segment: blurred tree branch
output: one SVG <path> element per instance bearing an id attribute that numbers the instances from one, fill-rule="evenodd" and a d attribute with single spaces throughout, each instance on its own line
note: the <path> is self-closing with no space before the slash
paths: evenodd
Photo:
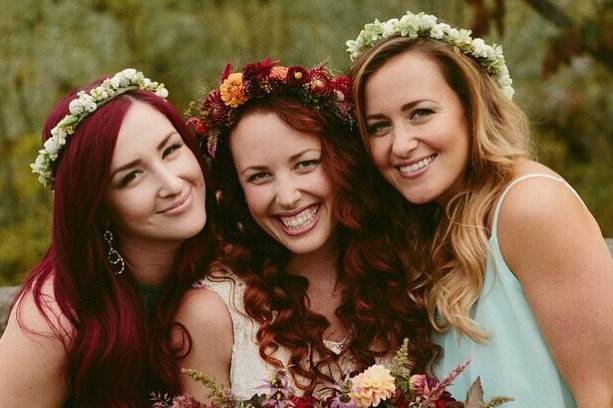
<path id="1" fill-rule="evenodd" d="M 546 77 L 557 71 L 559 67 L 570 62 L 573 57 L 587 54 L 611 70 L 613 70 L 613 35 L 612 30 L 608 28 L 613 26 L 613 1 L 609 0 L 602 3 L 591 16 L 580 21 L 573 20 L 564 9 L 549 0 L 523 0 L 542 18 L 559 28 L 559 33 L 550 39 L 545 54 L 542 70 L 542 75 Z M 484 0 L 465 0 L 473 9 L 473 18 L 471 27 L 476 36 L 482 36 L 488 32 L 493 22 L 497 29 L 502 35 L 504 31 L 505 0 L 495 0 L 493 5 L 490 9 Z"/>

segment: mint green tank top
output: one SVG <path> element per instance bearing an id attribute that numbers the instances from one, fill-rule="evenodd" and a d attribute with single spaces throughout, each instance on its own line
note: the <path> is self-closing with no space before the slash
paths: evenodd
<path id="1" fill-rule="evenodd" d="M 516 400 L 503 406 L 511 408 L 575 408 L 576 404 L 565 382 L 561 377 L 523 292 L 522 287 L 503 259 L 497 237 L 497 224 L 499 212 L 504 198 L 511 187 L 522 180 L 534 177 L 545 177 L 561 182 L 575 192 L 563 179 L 546 174 L 530 174 L 513 180 L 501 194 L 494 213 L 491 237 L 488 242 L 490 251 L 487 257 L 484 284 L 480 297 L 472 310 L 472 318 L 491 336 L 484 344 L 479 344 L 453 330 L 435 336 L 435 340 L 444 350 L 444 354 L 434 373 L 441 379 L 460 363 L 470 358 L 470 363 L 466 369 L 454 382 L 449 391 L 458 399 L 463 400 L 472 382 L 480 375 L 485 393 L 485 401 L 495 396 L 505 396 L 512 397 Z"/>

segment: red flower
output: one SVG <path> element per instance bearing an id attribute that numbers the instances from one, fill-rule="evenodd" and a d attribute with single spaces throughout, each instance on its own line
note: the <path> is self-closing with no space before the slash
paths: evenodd
<path id="1" fill-rule="evenodd" d="M 207 124 L 211 127 L 223 126 L 226 125 L 229 108 L 224 102 L 221 97 L 219 89 L 217 89 L 209 94 L 204 101 L 202 106 L 202 110 L 204 113 Z"/>
<path id="2" fill-rule="evenodd" d="M 314 93 L 318 95 L 327 95 L 332 92 L 332 88 L 330 85 L 330 75 L 323 67 L 319 66 L 310 71 L 309 74 L 310 79 L 309 86 Z"/>
<path id="3" fill-rule="evenodd" d="M 269 87 L 269 76 L 272 69 L 277 63 L 272 61 L 268 57 L 260 62 L 247 64 L 243 70 L 243 79 L 246 87 L 245 92 L 248 97 L 260 97 L 267 93 L 266 89 Z"/>
<path id="4" fill-rule="evenodd" d="M 309 82 L 310 79 L 308 71 L 304 68 L 300 66 L 293 66 L 288 69 L 286 80 L 287 84 L 291 86 L 299 86 Z"/>
<path id="5" fill-rule="evenodd" d="M 206 132 L 206 126 L 204 123 L 200 118 L 196 117 L 190 117 L 186 122 L 187 125 L 192 127 L 197 134 L 200 135 L 204 135 Z"/>
<path id="6" fill-rule="evenodd" d="M 350 77 L 344 76 L 338 76 L 331 81 L 330 86 L 335 90 L 340 91 L 345 99 L 351 98 L 352 88 L 352 81 Z"/>
<path id="7" fill-rule="evenodd" d="M 309 395 L 310 396 L 305 396 L 299 397 L 295 396 L 291 398 L 291 400 L 296 408 L 315 408 L 317 401 L 313 396 Z"/>
<path id="8" fill-rule="evenodd" d="M 233 67 L 234 66 L 230 63 L 227 63 L 221 75 L 220 79 L 220 83 L 223 83 L 224 80 L 228 78 L 228 76 L 232 73 Z"/>

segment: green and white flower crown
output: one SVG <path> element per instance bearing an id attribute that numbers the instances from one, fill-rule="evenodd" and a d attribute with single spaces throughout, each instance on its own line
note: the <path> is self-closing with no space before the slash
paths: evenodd
<path id="1" fill-rule="evenodd" d="M 142 72 L 128 68 L 103 81 L 101 85 L 87 92 L 83 91 L 78 92 L 77 97 L 69 103 L 69 112 L 51 131 L 51 137 L 46 140 L 35 161 L 31 166 L 33 173 L 39 174 L 38 179 L 44 186 L 52 183 L 54 166 L 61 150 L 66 143 L 68 137 L 74 134 L 78 125 L 98 108 L 116 97 L 131 90 L 138 89 L 152 92 L 162 98 L 167 98 L 168 92 L 164 84 L 152 81 L 144 76 Z"/>
<path id="2" fill-rule="evenodd" d="M 436 17 L 422 12 L 416 15 L 409 11 L 399 19 L 394 18 L 384 22 L 376 20 L 372 23 L 366 24 L 355 40 L 350 40 L 346 42 L 348 52 L 353 62 L 360 54 L 381 41 L 396 36 L 415 38 L 430 38 L 441 41 L 452 46 L 455 50 L 473 58 L 493 76 L 504 95 L 511 99 L 514 93 L 508 68 L 505 63 L 502 47 L 495 44 L 491 46 L 486 44 L 481 38 L 472 38 L 470 30 L 454 28 L 444 23 L 438 23 Z"/>

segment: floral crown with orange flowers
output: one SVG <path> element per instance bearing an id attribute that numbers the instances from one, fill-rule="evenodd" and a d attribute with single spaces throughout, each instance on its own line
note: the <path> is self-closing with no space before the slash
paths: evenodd
<path id="1" fill-rule="evenodd" d="M 206 142 L 206 150 L 211 158 L 215 157 L 220 134 L 235 125 L 240 117 L 240 111 L 250 100 L 267 98 L 273 96 L 291 96 L 297 98 L 307 107 L 316 111 L 331 112 L 350 127 L 354 127 L 353 104 L 351 100 L 351 79 L 346 76 L 336 76 L 327 68 L 321 64 L 309 69 L 299 66 L 286 67 L 266 57 L 263 61 L 248 64 L 239 72 L 233 72 L 233 64 L 227 64 L 222 74 L 219 87 L 211 92 L 198 104 L 192 104 L 190 117 L 187 122 Z"/>

